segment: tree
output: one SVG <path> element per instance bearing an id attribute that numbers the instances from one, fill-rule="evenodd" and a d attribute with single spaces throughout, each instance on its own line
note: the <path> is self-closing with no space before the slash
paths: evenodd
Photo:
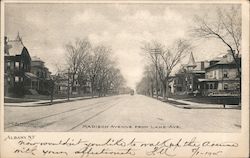
<path id="1" fill-rule="evenodd" d="M 173 45 L 168 47 L 168 48 L 162 44 L 158 42 L 154 42 L 145 44 L 142 48 L 147 57 L 150 59 L 151 63 L 155 65 L 157 73 L 158 73 L 159 79 L 161 83 L 163 92 L 163 100 L 168 99 L 169 89 L 169 83 L 170 75 L 175 66 L 179 63 L 182 58 L 189 52 L 191 48 L 189 43 L 187 41 L 183 40 L 176 40 L 173 44 Z M 156 53 L 152 53 L 152 50 L 157 50 L 157 55 Z M 157 79 L 158 78 L 154 79 L 157 80 Z"/>
<path id="2" fill-rule="evenodd" d="M 226 9 L 217 8 L 217 11 L 216 18 L 212 18 L 215 20 L 209 20 L 209 18 L 202 17 L 198 16 L 195 17 L 196 24 L 192 30 L 193 35 L 199 38 L 210 38 L 217 39 L 223 44 L 227 47 L 228 47 L 235 62 L 238 74 L 240 87 L 239 89 L 240 93 L 239 93 L 241 97 L 241 62 L 239 56 L 241 49 L 241 38 L 242 34 L 241 25 L 241 11 L 240 6 L 233 6 L 229 9 L 225 10 Z"/>
<path id="3" fill-rule="evenodd" d="M 74 44 L 72 44 L 70 43 L 65 46 L 67 52 L 66 53 L 67 64 L 68 64 L 71 76 L 72 77 L 71 88 L 73 91 L 75 81 L 76 79 L 76 75 L 79 71 L 79 69 L 86 63 L 83 63 L 87 60 L 85 60 L 90 52 L 91 48 L 91 44 L 90 43 L 87 39 L 81 40 L 77 39 Z M 72 94 L 72 91 L 71 92 Z"/>
<path id="4" fill-rule="evenodd" d="M 102 89 L 102 81 L 104 80 L 103 76 L 104 78 L 106 71 L 107 71 L 110 60 L 111 53 L 111 49 L 108 48 L 104 46 L 98 46 L 94 48 L 90 57 L 89 56 L 89 60 L 88 64 L 89 66 L 87 71 L 91 82 L 92 90 L 92 97 L 97 91 L 99 94 L 99 96 Z"/>
<path id="5" fill-rule="evenodd" d="M 111 48 L 107 46 L 102 45 L 92 46 L 90 42 L 86 39 L 82 40 L 76 40 L 74 44 L 66 44 L 67 56 L 67 63 L 70 70 L 70 75 L 72 79 L 71 82 L 71 88 L 73 89 L 74 84 L 76 80 L 82 89 L 86 84 L 87 80 L 91 82 L 91 92 L 93 98 L 97 93 L 99 97 L 100 96 L 105 96 L 109 91 L 111 89 L 118 91 L 118 87 L 124 86 L 125 80 L 119 70 L 116 66 L 115 60 L 113 58 L 113 53 Z"/>
<path id="6" fill-rule="evenodd" d="M 226 9 L 217 8 L 216 17 L 212 19 L 207 18 L 209 17 L 201 16 L 196 16 L 195 19 L 195 24 L 193 28 L 191 29 L 192 33 L 195 37 L 208 39 L 209 38 L 217 39 L 223 44 L 228 47 L 234 60 L 237 67 L 237 69 L 239 77 L 241 76 L 240 62 L 238 59 L 241 49 L 241 11 L 239 6 L 232 6 L 231 8 L 226 10 Z"/>

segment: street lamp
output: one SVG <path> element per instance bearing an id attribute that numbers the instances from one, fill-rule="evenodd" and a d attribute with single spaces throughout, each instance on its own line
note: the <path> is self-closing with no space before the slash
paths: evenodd
<path id="1" fill-rule="evenodd" d="M 155 73 L 156 79 L 156 97 L 158 100 L 158 77 L 157 72 L 158 74 L 157 70 L 158 72 L 158 57 L 157 59 L 158 55 L 159 53 L 160 55 L 160 50 L 157 48 L 153 48 L 155 49 L 151 49 L 151 53 L 154 54 L 155 58 L 155 63 L 156 61 L 155 66 L 156 72 L 155 70 L 156 75 Z"/>

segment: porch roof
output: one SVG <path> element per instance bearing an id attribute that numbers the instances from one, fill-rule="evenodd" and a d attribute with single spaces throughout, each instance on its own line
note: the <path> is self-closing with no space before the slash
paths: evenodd
<path id="1" fill-rule="evenodd" d="M 38 79 L 38 77 L 34 74 L 29 72 L 25 72 L 25 76 L 30 79 Z"/>
<path id="2" fill-rule="evenodd" d="M 218 82 L 218 80 L 216 79 L 198 79 L 199 82 L 205 82 L 209 81 L 214 82 Z"/>

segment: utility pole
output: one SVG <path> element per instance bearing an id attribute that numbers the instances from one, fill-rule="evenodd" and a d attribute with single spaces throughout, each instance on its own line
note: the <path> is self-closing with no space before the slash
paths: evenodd
<path id="1" fill-rule="evenodd" d="M 67 92 L 67 99 L 69 102 L 70 89 L 70 69 L 68 69 L 68 79 Z"/>
<path id="2" fill-rule="evenodd" d="M 156 48 L 155 49 L 151 49 L 151 53 L 155 55 L 155 63 L 156 61 L 155 66 L 155 70 L 157 71 L 155 71 L 156 85 L 156 97 L 158 100 L 158 57 L 157 59 L 158 55 L 159 53 L 160 55 L 160 50 Z"/>

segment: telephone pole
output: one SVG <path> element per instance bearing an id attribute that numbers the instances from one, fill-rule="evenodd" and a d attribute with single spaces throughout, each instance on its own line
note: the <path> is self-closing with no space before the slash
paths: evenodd
<path id="1" fill-rule="evenodd" d="M 70 89 L 70 69 L 68 69 L 68 79 L 67 92 L 67 99 L 69 102 Z"/>
<path id="2" fill-rule="evenodd" d="M 151 49 L 151 53 L 154 54 L 155 58 L 155 71 L 156 85 L 156 97 L 158 100 L 158 54 L 160 54 L 160 50 L 156 48 L 155 49 Z"/>

